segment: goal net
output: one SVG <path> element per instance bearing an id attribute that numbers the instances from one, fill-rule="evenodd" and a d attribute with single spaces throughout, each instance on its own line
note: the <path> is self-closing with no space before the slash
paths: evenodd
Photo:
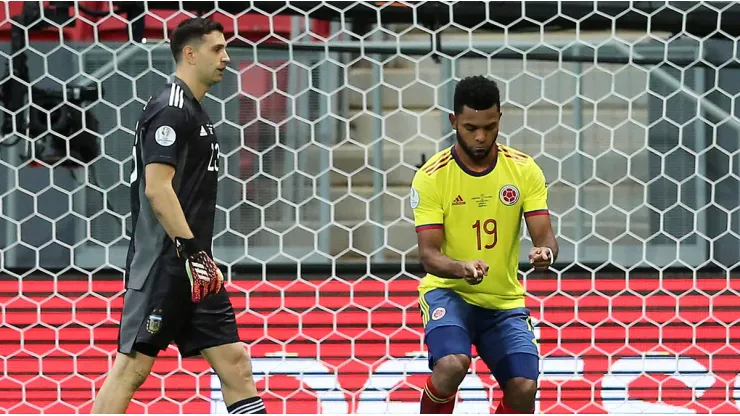
<path id="1" fill-rule="evenodd" d="M 124 291 L 122 275 L 130 226 L 129 178 L 134 124 L 147 98 L 175 72 L 167 36 L 183 18 L 200 13 L 221 21 L 226 29 L 231 65 L 204 101 L 221 144 L 220 178 L 214 254 L 227 279 L 243 342 L 253 358 L 254 374 L 269 413 L 415 413 L 428 370 L 415 288 L 422 277 L 408 193 L 413 174 L 427 158 L 456 141 L 448 119 L 456 80 L 481 73 L 497 81 L 502 91 L 503 120 L 498 141 L 532 155 L 546 174 L 552 222 L 562 251 L 550 273 L 535 273 L 526 266 L 530 239 L 523 233 L 521 277 L 535 322 L 542 358 L 536 411 L 544 413 L 736 413 L 738 394 L 737 264 L 740 258 L 739 171 L 740 128 L 735 102 L 740 86 L 734 39 L 740 8 L 730 3 L 599 2 L 491 2 L 222 2 L 199 11 L 200 2 L 82 2 L 5 2 L 0 10 L 0 60 L 9 65 L 1 81 L 3 133 L 0 143 L 0 359 L 0 411 L 16 413 L 86 413 L 113 360 Z M 173 346 L 161 355 L 129 409 L 138 413 L 226 413 L 218 380 L 202 359 L 181 359 Z M 502 392 L 483 363 L 476 358 L 458 396 L 457 413 L 489 413 Z M 24 4 L 41 4 L 37 17 Z"/>

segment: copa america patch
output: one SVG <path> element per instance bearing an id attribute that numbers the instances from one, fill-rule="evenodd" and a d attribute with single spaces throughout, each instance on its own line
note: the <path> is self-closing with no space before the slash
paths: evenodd
<path id="1" fill-rule="evenodd" d="M 435 309 L 432 314 L 432 320 L 438 320 L 442 318 L 446 313 L 446 312 L 445 308 L 441 307 L 439 307 Z"/>
<path id="2" fill-rule="evenodd" d="M 511 206 L 517 203 L 519 199 L 520 195 L 518 188 L 513 185 L 506 185 L 501 188 L 499 195 L 501 202 L 506 205 Z"/>
<path id="3" fill-rule="evenodd" d="M 176 140 L 176 132 L 172 127 L 164 125 L 159 127 L 155 132 L 155 141 L 162 146 L 171 146 Z"/>
<path id="4" fill-rule="evenodd" d="M 410 191 L 410 204 L 412 209 L 413 209 L 417 208 L 420 202 L 420 196 L 418 192 L 415 188 L 412 187 Z"/>

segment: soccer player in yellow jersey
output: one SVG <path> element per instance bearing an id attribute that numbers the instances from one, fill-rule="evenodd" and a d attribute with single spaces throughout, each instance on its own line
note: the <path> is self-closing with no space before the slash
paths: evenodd
<path id="1" fill-rule="evenodd" d="M 421 262 L 428 273 L 418 287 L 431 373 L 421 399 L 421 413 L 453 413 L 456 393 L 471 364 L 471 349 L 473 345 L 496 379 L 504 393 L 503 401 L 496 407 L 496 413 L 533 413 L 539 372 L 539 354 L 530 318 L 530 311 L 525 308 L 524 289 L 518 279 L 521 222 L 524 216 L 533 245 L 528 258 L 535 270 L 547 270 L 558 256 L 558 246 L 551 226 L 547 203 L 547 190 L 543 173 L 533 159 L 521 151 L 496 143 L 501 119 L 500 92 L 496 83 L 481 76 L 461 80 L 454 92 L 454 113 L 449 116 L 456 133 L 457 143 L 431 157 L 414 176 L 409 200 L 414 214 Z"/>

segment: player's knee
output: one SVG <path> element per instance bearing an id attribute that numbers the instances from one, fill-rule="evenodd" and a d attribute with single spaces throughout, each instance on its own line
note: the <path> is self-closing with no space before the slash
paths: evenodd
<path id="1" fill-rule="evenodd" d="M 118 382 L 119 385 L 132 391 L 139 389 L 149 376 L 153 364 L 154 358 L 138 353 L 129 355 L 119 353 L 116 358 L 111 374 Z"/>
<path id="2" fill-rule="evenodd" d="M 238 355 L 235 365 L 237 377 L 248 384 L 253 384 L 254 380 L 251 363 L 249 356 L 246 351 L 247 350 L 242 350 L 241 354 Z"/>
<path id="3" fill-rule="evenodd" d="M 221 357 L 224 360 L 217 366 L 226 370 L 222 372 L 221 378 L 225 388 L 240 389 L 246 385 L 249 386 L 254 384 L 254 379 L 252 371 L 251 361 L 247 352 L 241 345 L 235 344 L 222 347 L 220 352 L 222 352 Z"/>
<path id="4" fill-rule="evenodd" d="M 505 390 L 505 400 L 508 405 L 519 412 L 526 413 L 533 411 L 537 389 L 537 381 L 523 377 L 515 377 L 508 381 Z"/>
<path id="5" fill-rule="evenodd" d="M 433 371 L 441 374 L 451 381 L 455 381 L 457 385 L 463 380 L 471 364 L 471 359 L 467 355 L 461 354 L 450 354 L 439 359 L 436 364 Z"/>

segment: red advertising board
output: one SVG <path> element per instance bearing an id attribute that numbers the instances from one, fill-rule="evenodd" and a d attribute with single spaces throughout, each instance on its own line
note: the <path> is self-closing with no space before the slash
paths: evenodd
<path id="1" fill-rule="evenodd" d="M 542 359 L 538 411 L 549 413 L 672 413 L 678 408 L 701 413 L 737 413 L 736 386 L 740 395 L 740 360 L 733 345 L 738 345 L 736 284 L 722 278 L 581 278 L 550 277 L 527 281 L 528 303 L 537 323 Z M 249 344 L 255 372 L 269 412 L 304 413 L 417 413 L 419 392 L 428 372 L 423 350 L 414 279 L 404 275 L 394 280 L 365 279 L 346 281 L 336 279 L 250 282 L 237 280 L 228 286 L 238 315 L 242 340 Z M 114 352 L 123 291 L 119 279 L 4 279 L 0 284 L 3 322 L 0 326 L 0 352 L 5 372 L 0 378 L 0 411 L 14 413 L 66 413 L 90 411 L 94 390 L 100 387 Z M 151 376 L 136 396 L 128 412 L 173 413 L 224 412 L 217 381 L 201 358 L 181 360 L 173 348 L 162 354 Z M 458 404 L 459 411 L 475 413 L 491 411 L 490 401 L 499 399 L 501 391 L 478 359 L 462 387 Z"/>

